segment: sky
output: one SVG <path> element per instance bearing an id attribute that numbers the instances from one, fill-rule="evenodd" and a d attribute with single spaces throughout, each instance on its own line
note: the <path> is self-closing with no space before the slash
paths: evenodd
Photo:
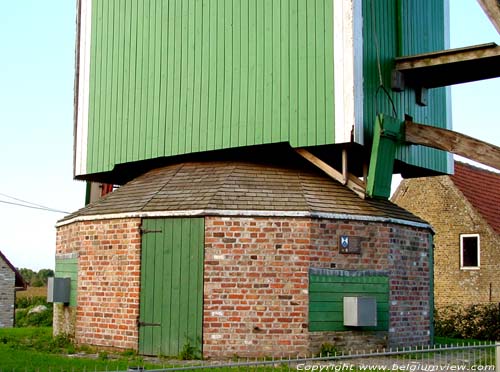
<path id="1" fill-rule="evenodd" d="M 14 266 L 34 269 L 54 268 L 55 242 L 56 235 L 55 224 L 65 214 L 22 207 L 6 203 L 21 203 L 12 197 L 61 211 L 72 212 L 84 206 L 85 186 L 83 182 L 73 181 L 73 102 L 75 23 L 75 0 L 0 0 L 0 249 Z M 457 131 L 500 146 L 500 78 L 459 85 L 451 87 L 453 129 Z M 475 0 L 450 0 L 450 47 L 460 47 L 489 42 L 500 44 L 500 37 Z"/>

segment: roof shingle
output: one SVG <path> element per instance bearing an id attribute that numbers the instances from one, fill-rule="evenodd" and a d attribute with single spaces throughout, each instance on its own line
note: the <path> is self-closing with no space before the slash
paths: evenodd
<path id="1" fill-rule="evenodd" d="M 60 223 L 82 216 L 89 216 L 133 212 L 178 211 L 202 210 L 241 211 L 266 211 L 324 213 L 358 215 L 397 219 L 420 223 L 426 222 L 387 200 L 363 200 L 346 187 L 314 168 L 294 168 L 237 161 L 217 161 L 215 162 L 191 162 L 167 166 L 150 171 L 135 179 L 95 203 L 65 217 Z"/>

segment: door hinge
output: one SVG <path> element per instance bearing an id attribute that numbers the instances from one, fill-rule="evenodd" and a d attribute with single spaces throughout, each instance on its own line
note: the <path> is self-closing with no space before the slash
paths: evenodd
<path id="1" fill-rule="evenodd" d="M 149 322 L 137 321 L 137 325 L 138 327 L 149 326 L 161 326 L 161 324 L 159 323 L 153 323 Z"/>
<path id="2" fill-rule="evenodd" d="M 162 230 L 156 230 L 146 229 L 141 226 L 140 228 L 140 232 L 143 236 L 143 234 L 154 233 L 162 233 Z"/>

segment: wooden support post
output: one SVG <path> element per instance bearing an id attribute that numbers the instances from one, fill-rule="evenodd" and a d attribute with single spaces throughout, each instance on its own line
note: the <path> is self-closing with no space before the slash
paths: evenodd
<path id="1" fill-rule="evenodd" d="M 298 154 L 320 169 L 328 175 L 339 182 L 347 186 L 351 190 L 357 194 L 360 198 L 365 199 L 365 183 L 350 173 L 346 172 L 346 178 L 342 173 L 338 171 L 334 168 L 305 149 L 300 148 L 295 150 Z"/>
<path id="2" fill-rule="evenodd" d="M 405 127 L 405 141 L 414 144 L 427 146 L 457 154 L 478 162 L 500 170 L 500 147 L 488 143 L 465 135 L 460 133 L 449 130 L 416 123 L 406 120 L 404 125 Z"/>
<path id="3" fill-rule="evenodd" d="M 295 149 L 296 152 L 304 158 L 320 169 L 328 175 L 343 184 L 346 184 L 346 180 L 343 175 L 343 174 L 338 171 L 325 162 L 314 155 L 307 150 L 302 148 L 298 148 L 300 149 Z"/>
<path id="4" fill-rule="evenodd" d="M 342 172 L 345 183 L 343 184 L 347 183 L 348 175 L 348 165 L 347 150 L 344 148 L 342 151 Z"/>
<path id="5" fill-rule="evenodd" d="M 391 183 L 396 152 L 396 148 L 401 139 L 401 121 L 395 118 L 389 117 L 385 117 L 380 114 L 375 117 L 373 140 L 370 161 L 366 185 L 367 197 L 389 199 L 391 190 Z"/>

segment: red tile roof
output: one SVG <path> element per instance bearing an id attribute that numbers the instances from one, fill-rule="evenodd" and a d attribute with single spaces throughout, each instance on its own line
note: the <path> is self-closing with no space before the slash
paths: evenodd
<path id="1" fill-rule="evenodd" d="M 451 180 L 464 195 L 471 204 L 496 232 L 500 234 L 500 174 L 489 171 L 467 164 L 459 162 L 455 162 L 455 174 L 451 176 Z"/>

